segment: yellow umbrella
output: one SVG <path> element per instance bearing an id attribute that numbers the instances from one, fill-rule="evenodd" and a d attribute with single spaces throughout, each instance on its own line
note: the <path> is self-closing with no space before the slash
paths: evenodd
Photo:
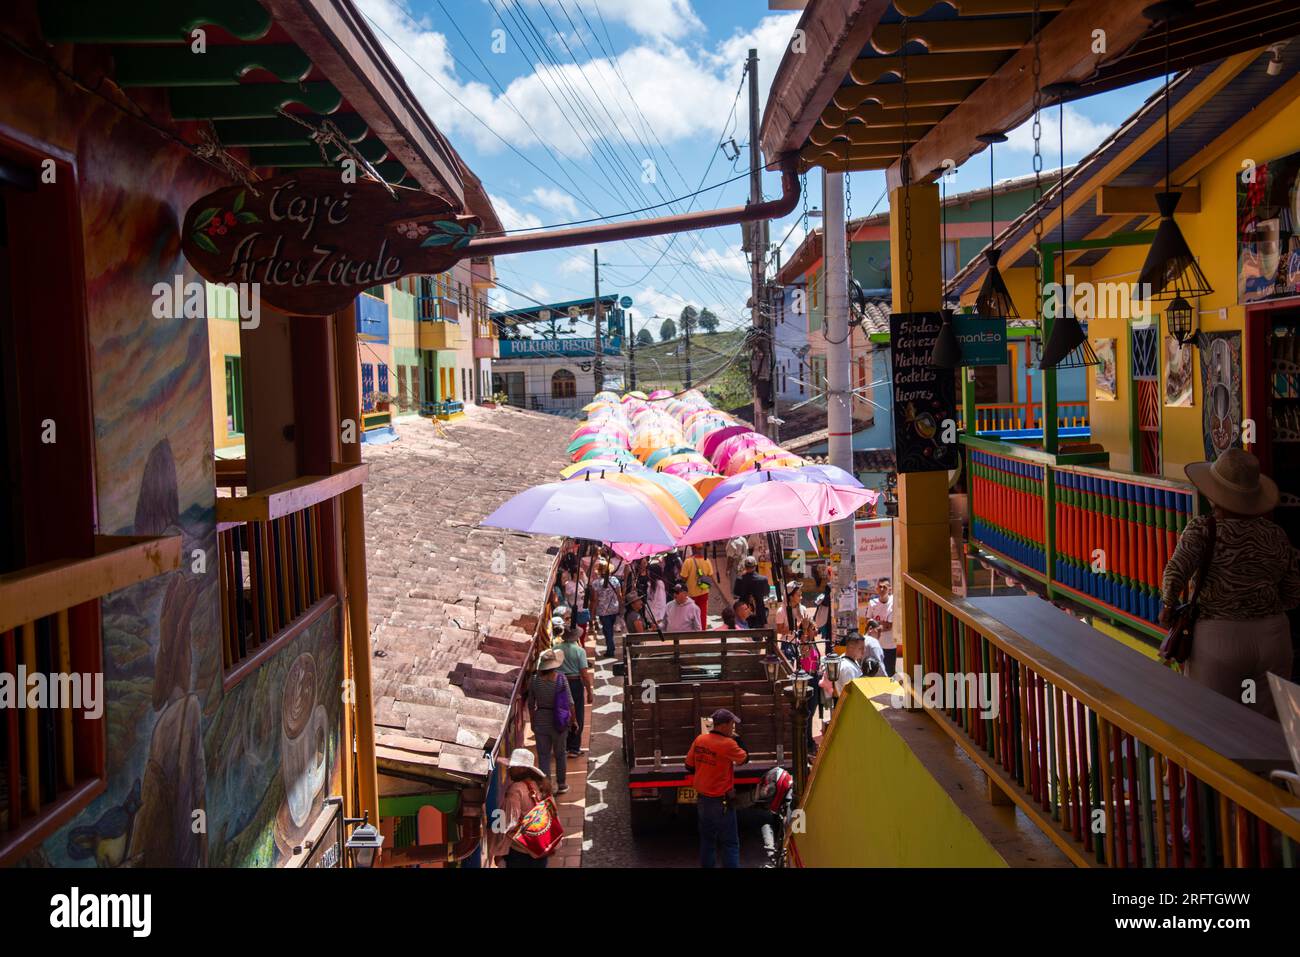
<path id="1" fill-rule="evenodd" d="M 577 462 L 568 466 L 561 470 L 560 474 L 562 479 L 566 479 L 583 469 L 589 469 L 595 467 L 606 467 L 611 470 L 617 471 L 621 465 L 613 459 L 601 458 L 596 458 Z"/>
<path id="2" fill-rule="evenodd" d="M 604 408 L 611 404 L 606 401 L 603 400 L 599 401 L 594 401 L 585 405 L 582 409 L 583 412 L 590 412 L 600 408 Z"/>

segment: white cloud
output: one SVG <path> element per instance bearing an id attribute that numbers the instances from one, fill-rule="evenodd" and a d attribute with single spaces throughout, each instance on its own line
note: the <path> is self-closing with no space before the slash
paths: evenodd
<path id="1" fill-rule="evenodd" d="M 652 38 L 677 38 L 704 28 L 693 9 L 690 0 L 598 0 L 569 0 L 564 4 L 580 28 L 590 25 L 592 29 L 600 32 L 603 39 L 602 15 L 606 25 L 613 22 L 622 23 L 639 35 Z M 551 0 L 532 0 L 533 3 L 544 3 L 560 10 Z M 562 10 L 556 17 L 557 24 L 566 24 Z M 573 8 L 580 7 L 588 20 L 583 20 Z"/>
<path id="2" fill-rule="evenodd" d="M 535 215 L 521 210 L 498 195 L 489 194 L 490 199 L 506 231 L 511 231 L 523 229 L 535 229 L 543 225 L 541 219 Z"/>
<path id="3" fill-rule="evenodd" d="M 1064 109 L 1065 143 L 1066 163 L 1073 163 L 1096 147 L 1117 128 L 1115 124 L 1095 121 L 1067 103 Z M 1041 115 L 1042 125 L 1040 148 L 1045 165 L 1059 166 L 1059 155 L 1060 149 L 1058 112 L 1055 108 L 1044 109 Z M 1008 142 L 1000 150 L 1033 154 L 1032 118 L 1008 133 Z"/>
<path id="4" fill-rule="evenodd" d="M 578 217 L 578 207 L 573 197 L 568 193 L 558 189 L 544 186 L 539 186 L 529 194 L 528 199 L 535 204 L 545 209 L 572 217 Z"/>
<path id="5" fill-rule="evenodd" d="M 574 253 L 567 256 L 556 268 L 559 273 L 565 275 L 590 275 L 594 266 L 590 252 L 584 254 L 580 253 Z"/>

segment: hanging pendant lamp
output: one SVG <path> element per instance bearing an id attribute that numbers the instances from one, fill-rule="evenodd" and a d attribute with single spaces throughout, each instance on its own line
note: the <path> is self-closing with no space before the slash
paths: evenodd
<path id="1" fill-rule="evenodd" d="M 1062 297 L 1056 297 L 1058 304 L 1050 335 L 1041 352 L 1039 369 L 1077 368 L 1098 365 L 1099 361 L 1088 340 L 1087 334 L 1069 306 Z M 1058 286 L 1065 288 L 1066 216 L 1066 175 L 1064 157 L 1064 100 L 1079 89 L 1076 83 L 1062 82 L 1044 87 L 1043 92 L 1058 101 L 1058 118 L 1060 177 L 1058 205 L 1060 210 L 1060 242 L 1062 274 Z"/>
<path id="2" fill-rule="evenodd" d="M 1161 217 L 1152 243 L 1138 277 L 1135 295 L 1140 298 L 1149 289 L 1149 298 L 1156 301 L 1189 300 L 1212 293 L 1213 289 L 1197 262 L 1174 217 L 1181 194 L 1172 188 L 1170 168 L 1170 64 L 1171 24 L 1188 16 L 1194 10 L 1194 4 L 1188 0 L 1166 0 L 1144 8 L 1143 15 L 1154 24 L 1163 24 L 1165 35 L 1165 167 L 1164 190 L 1156 194 L 1156 202 Z"/>
<path id="3" fill-rule="evenodd" d="M 975 307 L 977 316 L 986 319 L 1005 318 L 1009 321 L 1017 321 L 1020 317 L 999 268 L 1000 250 L 995 245 L 995 214 L 994 201 L 995 187 L 993 157 L 993 144 L 1007 142 L 1007 136 L 999 131 L 978 135 L 977 139 L 989 147 L 990 171 L 990 235 L 989 244 L 985 252 L 986 268 L 984 280 L 976 299 Z"/>
<path id="4" fill-rule="evenodd" d="M 956 336 L 953 321 L 953 310 L 945 306 L 941 309 L 942 323 L 931 354 L 931 364 L 937 369 L 954 370 L 960 366 L 962 359 L 960 344 Z M 941 176 L 941 289 L 945 298 L 947 294 L 946 253 L 947 246 L 946 225 L 946 182 Z"/>

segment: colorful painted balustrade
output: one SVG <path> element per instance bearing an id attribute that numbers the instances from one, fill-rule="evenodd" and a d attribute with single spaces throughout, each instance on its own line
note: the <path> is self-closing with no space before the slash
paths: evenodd
<path id="1" fill-rule="evenodd" d="M 1056 585 L 1092 598 L 1131 617 L 1155 626 L 1160 609 L 1160 586 L 1164 568 L 1176 545 L 1179 534 L 1196 511 L 1195 494 L 1166 484 L 1152 484 L 1095 470 L 1060 467 L 1052 469 L 1055 489 L 1055 549 L 1053 571 Z"/>
<path id="2" fill-rule="evenodd" d="M 1046 573 L 1044 490 L 1044 466 L 989 452 L 971 449 L 969 453 L 971 480 L 971 537 L 1002 556 L 1042 576 Z"/>

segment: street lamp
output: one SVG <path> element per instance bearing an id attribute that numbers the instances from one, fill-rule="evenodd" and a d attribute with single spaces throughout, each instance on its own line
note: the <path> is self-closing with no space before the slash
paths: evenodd
<path id="1" fill-rule="evenodd" d="M 796 802 L 803 795 L 807 772 L 808 754 L 807 740 L 809 732 L 806 726 L 808 719 L 807 705 L 811 684 L 811 676 L 801 668 L 792 677 L 792 687 L 795 706 L 795 738 L 794 742 Z"/>
<path id="2" fill-rule="evenodd" d="M 769 682 L 774 684 L 777 681 L 780 658 L 775 653 L 771 653 L 763 657 L 763 663 Z"/>
<path id="3" fill-rule="evenodd" d="M 383 836 L 368 820 L 368 811 L 365 811 L 362 819 L 344 819 L 344 824 L 356 824 L 346 843 L 346 847 L 356 868 L 373 868 L 384 840 Z"/>

